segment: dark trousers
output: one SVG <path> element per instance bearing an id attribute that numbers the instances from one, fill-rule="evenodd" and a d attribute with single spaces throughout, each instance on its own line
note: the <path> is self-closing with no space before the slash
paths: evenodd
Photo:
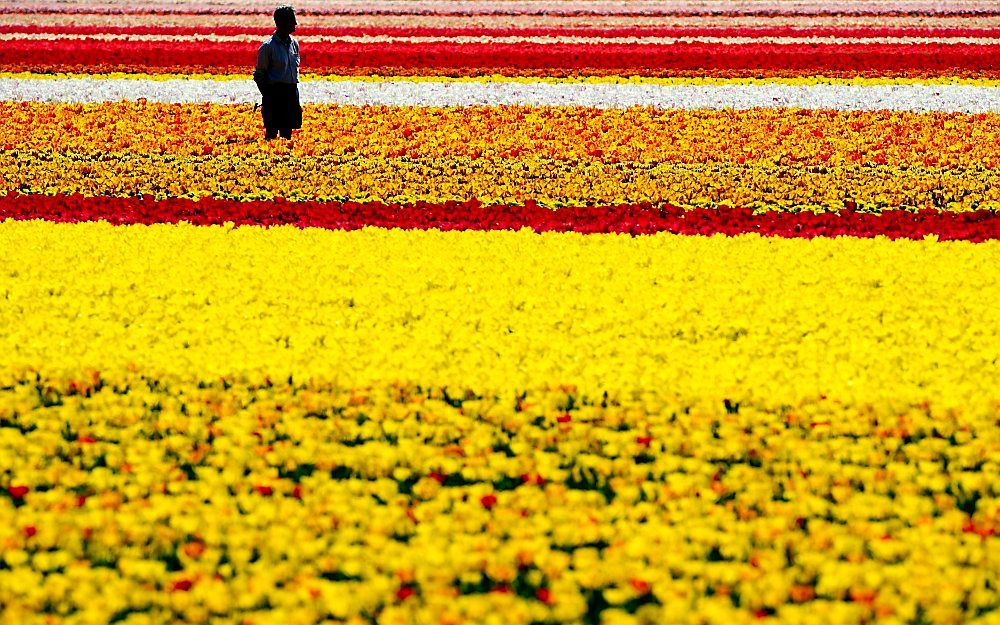
<path id="1" fill-rule="evenodd" d="M 297 85 L 280 83 L 271 83 L 263 88 L 263 95 L 261 111 L 265 130 L 265 138 L 270 139 L 276 138 L 279 134 L 284 138 L 291 138 L 292 130 L 302 128 L 302 112 Z"/>

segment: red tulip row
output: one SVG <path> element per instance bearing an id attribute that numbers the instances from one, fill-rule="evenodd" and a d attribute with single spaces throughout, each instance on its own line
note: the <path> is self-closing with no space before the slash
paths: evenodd
<path id="1" fill-rule="evenodd" d="M 936 235 L 940 240 L 963 240 L 975 242 L 1000 239 L 1000 213 L 989 211 L 958 213 L 926 210 L 914 212 L 896 210 L 875 214 L 846 210 L 835 213 L 789 212 L 771 211 L 756 215 L 750 208 L 686 209 L 670 206 L 658 207 L 647 204 L 549 209 L 530 201 L 525 205 L 484 205 L 475 200 L 434 204 L 419 202 L 411 205 L 347 202 L 316 202 L 203 200 L 93 197 L 20 195 L 0 196 L 0 219 L 43 219 L 56 222 L 106 221 L 115 224 L 142 224 L 188 222 L 198 225 L 233 223 L 240 225 L 285 225 L 351 230 L 368 226 L 388 228 L 458 230 L 514 230 L 529 228 L 539 232 L 622 233 L 636 235 L 666 232 L 689 235 L 736 235 L 749 233 L 790 238 L 849 236 L 867 238 L 879 236 L 915 239 Z"/>
<path id="2" fill-rule="evenodd" d="M 916 27 L 815 26 L 790 28 L 786 26 L 723 27 L 647 26 L 603 27 L 494 27 L 484 26 L 462 27 L 390 26 L 317 26 L 303 25 L 296 30 L 295 37 L 324 35 L 331 36 L 357 36 L 370 35 L 436 37 L 482 36 L 554 36 L 597 37 L 812 37 L 976 37 L 1000 39 L 1000 32 L 996 28 L 940 26 Z M 118 33 L 129 34 L 191 35 L 199 34 L 228 36 L 245 34 L 267 37 L 274 29 L 270 26 L 156 26 L 120 26 L 70 25 L 48 26 L 17 24 L 4 26 L 6 33 L 100 34 Z"/>
<path id="3" fill-rule="evenodd" d="M 777 72 L 828 75 L 847 73 L 865 74 L 972 75 L 983 78 L 1000 76 L 1000 45 L 939 44 L 759 45 L 690 44 L 660 45 L 391 43 L 387 44 L 316 43 L 303 51 L 303 71 L 314 73 L 357 73 L 358 69 L 374 72 L 387 68 L 419 69 L 422 73 L 478 73 L 537 71 L 557 75 L 565 73 L 618 73 L 632 75 L 659 75 L 696 70 L 700 75 L 724 74 L 753 75 Z M 184 42 L 14 41 L 0 45 L 0 65 L 9 71 L 83 71 L 114 68 L 137 71 L 184 67 L 188 71 L 223 73 L 244 73 L 258 46 L 256 42 L 238 43 Z"/>
<path id="4" fill-rule="evenodd" d="M 687 1 L 683 2 L 497 2 L 415 2 L 411 0 L 382 1 L 374 11 L 365 3 L 347 1 L 341 2 L 301 1 L 295 4 L 302 15 L 345 15 L 482 16 L 509 15 L 581 16 L 637 16 L 650 17 L 727 15 L 736 16 L 771 16 L 780 15 L 813 16 L 845 15 L 856 16 L 904 16 L 923 15 L 946 16 L 995 15 L 999 12 L 991 0 L 952 0 L 945 2 L 926 0 L 886 3 L 860 1 L 836 2 L 790 2 L 786 0 L 726 2 Z M 151 15 L 266 15 L 274 4 L 269 1 L 253 2 L 188 1 L 138 2 L 79 0 L 28 1 L 0 4 L 0 13 L 42 14 Z"/>

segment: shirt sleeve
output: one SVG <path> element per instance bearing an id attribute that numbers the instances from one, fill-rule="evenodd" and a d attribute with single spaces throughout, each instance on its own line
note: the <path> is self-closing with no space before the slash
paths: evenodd
<path id="1" fill-rule="evenodd" d="M 299 83 L 299 74 L 301 59 L 298 40 L 294 41 L 294 42 L 294 57 L 295 58 L 291 59 L 294 66 L 292 68 L 292 73 L 295 83 Z"/>
<path id="2" fill-rule="evenodd" d="M 267 81 L 268 70 L 270 65 L 270 53 L 269 46 L 265 43 L 260 46 L 258 52 L 256 66 L 254 72 L 254 81 Z"/>

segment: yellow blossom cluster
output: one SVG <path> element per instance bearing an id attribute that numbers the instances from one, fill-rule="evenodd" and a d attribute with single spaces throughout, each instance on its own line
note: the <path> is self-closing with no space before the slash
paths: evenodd
<path id="1" fill-rule="evenodd" d="M 402 381 L 485 391 L 571 383 L 588 392 L 660 389 L 692 396 L 767 401 L 770 408 L 824 395 L 844 400 L 931 402 L 952 408 L 993 407 L 1000 377 L 1000 242 L 821 238 L 712 237 L 599 235 L 497 231 L 450 232 L 367 229 L 351 232 L 316 229 L 176 225 L 114 226 L 99 222 L 68 224 L 12 220 L 0 224 L 0 350 L 8 367 L 26 367 L 60 375 L 92 367 L 107 375 L 136 368 L 147 373 L 201 379 L 268 374 L 274 379 L 329 380 L 351 387 Z"/>
<path id="2" fill-rule="evenodd" d="M 355 107 L 306 107 L 309 129 L 291 145 L 260 143 L 257 119 L 249 107 L 134 103 L 92 105 L 4 103 L 0 110 L 8 121 L 0 135 L 0 192 L 170 197 L 271 198 L 407 202 L 479 199 L 486 203 L 523 203 L 530 200 L 549 206 L 651 202 L 693 207 L 728 205 L 766 209 L 807 210 L 929 208 L 961 211 L 1000 208 L 1000 185 L 997 180 L 999 115 L 981 115 L 802 111 L 794 110 L 720 111 L 597 110 L 550 107 L 425 108 Z"/>
<path id="3" fill-rule="evenodd" d="M 698 164 L 577 162 L 540 157 L 524 159 L 501 159 L 328 156 L 312 157 L 285 152 L 286 147 L 276 147 L 274 153 L 234 157 L 121 154 L 88 155 L 36 152 L 0 152 L 0 193 L 69 194 L 120 196 L 145 195 L 155 199 L 213 197 L 245 201 L 275 199 L 398 203 L 464 201 L 474 198 L 486 204 L 523 204 L 531 200 L 548 207 L 649 203 L 691 207 L 739 206 L 761 210 L 797 210 L 834 211 L 846 208 L 877 211 L 896 209 L 937 209 L 953 211 L 1000 210 L 1000 177 L 997 170 L 975 168 L 960 170 L 926 167 L 870 166 L 815 167 L 727 163 Z"/>
<path id="4" fill-rule="evenodd" d="M 1000 605 L 1000 412 L 906 404 L 878 405 L 818 399 L 768 410 L 753 402 L 686 401 L 657 390 L 590 396 L 571 387 L 482 395 L 463 389 L 394 384 L 363 388 L 268 379 L 252 384 L 222 380 L 187 383 L 135 374 L 111 382 L 91 370 L 70 381 L 27 374 L 8 379 L 0 393 L 0 546 L 0 624 L 44 623 L 488 623 L 797 623 L 808 624 L 995 623 Z"/>
<path id="5" fill-rule="evenodd" d="M 128 226 L 7 220 L 0 227 L 0 520 L 0 624 L 184 623 L 616 623 L 991 624 L 1000 612 L 1000 398 L 995 381 L 1000 377 L 1000 243 L 926 240 L 588 235 L 569 233 L 315 229 L 176 225 Z"/>

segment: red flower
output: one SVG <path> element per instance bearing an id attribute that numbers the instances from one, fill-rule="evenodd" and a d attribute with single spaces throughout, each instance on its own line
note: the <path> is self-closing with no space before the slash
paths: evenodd
<path id="1" fill-rule="evenodd" d="M 204 543 L 199 540 L 195 540 L 184 545 L 182 548 L 183 553 L 189 557 L 194 559 L 198 559 L 204 554 L 206 547 Z"/>
<path id="2" fill-rule="evenodd" d="M 34 525 L 24 526 L 23 531 L 24 535 L 29 538 L 35 536 L 37 532 L 37 528 Z"/>
<path id="3" fill-rule="evenodd" d="M 170 587 L 170 591 L 174 592 L 178 591 L 185 592 L 189 591 L 193 587 L 193 582 L 188 579 L 182 579 L 176 581 L 172 583 Z"/>
<path id="4" fill-rule="evenodd" d="M 446 479 L 446 476 L 436 471 L 432 471 L 429 475 L 430 478 L 436 481 L 440 484 L 443 484 Z"/>
<path id="5" fill-rule="evenodd" d="M 480 499 L 480 503 L 487 509 L 490 509 L 496 505 L 497 499 L 495 495 L 491 493 L 484 496 Z"/>
<path id="6" fill-rule="evenodd" d="M 551 603 L 552 597 L 550 589 L 546 588 L 539 588 L 535 594 L 536 598 L 540 601 L 547 604 Z"/>
<path id="7" fill-rule="evenodd" d="M 645 436 L 640 436 L 636 438 L 636 442 L 641 445 L 648 446 L 650 445 L 653 439 L 650 435 L 643 435 Z"/>
<path id="8" fill-rule="evenodd" d="M 798 603 L 803 603 L 812 600 L 815 596 L 815 589 L 809 585 L 793 585 L 790 589 L 789 594 L 792 601 Z"/>
<path id="9" fill-rule="evenodd" d="M 868 604 L 872 604 L 877 596 L 877 591 L 870 589 L 857 589 L 849 592 L 850 599 L 855 602 Z"/>
<path id="10" fill-rule="evenodd" d="M 105 220 L 118 224 L 173 223 L 182 219 L 197 225 L 218 224 L 229 220 L 239 225 L 289 225 L 354 230 L 367 226 L 410 229 L 487 230 L 516 230 L 527 227 L 539 232 L 554 231 L 643 234 L 666 232 L 694 235 L 757 233 L 763 236 L 793 237 L 840 236 L 872 237 L 882 235 L 898 238 L 921 239 L 930 233 L 944 240 L 982 241 L 1000 239 L 1000 213 L 984 209 L 963 213 L 932 210 L 886 211 L 880 215 L 859 212 L 849 203 L 837 213 L 788 212 L 772 211 L 757 215 L 749 208 L 731 207 L 683 209 L 644 203 L 597 207 L 572 206 L 553 211 L 531 202 L 486 208 L 477 200 L 431 204 L 385 204 L 377 202 L 294 202 L 242 201 L 206 198 L 202 200 L 94 197 L 89 198 L 73 195 L 52 197 L 12 194 L 0 197 L 0 216 L 18 219 L 44 219 L 60 222 Z"/>
<path id="11" fill-rule="evenodd" d="M 81 436 L 77 438 L 77 442 L 83 444 L 91 444 L 96 443 L 96 439 L 92 437 L 88 436 Z"/>
<path id="12" fill-rule="evenodd" d="M 273 493 L 273 487 L 266 485 L 256 485 L 255 488 L 256 492 L 263 496 L 271 496 Z"/>
<path id="13" fill-rule="evenodd" d="M 645 594 L 650 592 L 651 587 L 650 583 L 640 579 L 632 579 L 631 582 L 632 587 L 640 594 Z"/>
<path id="14" fill-rule="evenodd" d="M 401 586 L 396 592 L 396 597 L 398 601 L 403 601 L 415 594 L 415 589 L 411 586 Z"/>
<path id="15" fill-rule="evenodd" d="M 401 67 L 411 71 L 449 71 L 453 73 L 515 73 L 543 69 L 563 75 L 599 70 L 621 74 L 663 74 L 669 72 L 697 71 L 703 75 L 718 76 L 742 75 L 751 72 L 799 72 L 814 75 L 884 71 L 931 73 L 956 72 L 988 72 L 998 65 L 997 53 L 980 46 L 952 46 L 946 43 L 901 45 L 893 43 L 857 43 L 823 47 L 808 43 L 784 45 L 764 42 L 735 47 L 719 43 L 701 43 L 678 46 L 625 46 L 612 43 L 604 45 L 581 43 L 559 45 L 494 43 L 460 44 L 438 41 L 383 45 L 376 48 L 351 42 L 332 41 L 312 44 L 310 70 L 325 74 L 348 73 L 384 73 Z M 98 41 L 67 40 L 46 42 L 42 48 L 37 41 L 10 41 L 0 48 L 0 65 L 11 71 L 78 71 L 83 66 L 93 73 L 142 70 L 160 74 L 165 70 L 227 74 L 239 71 L 244 54 L 253 53 L 252 43 L 206 42 L 196 51 L 145 41 Z"/>
<path id="16" fill-rule="evenodd" d="M 569 414 L 565 414 L 558 417 L 557 418 L 557 422 L 560 423 L 569 423 L 572 419 L 571 415 Z"/>
<path id="17" fill-rule="evenodd" d="M 970 520 L 963 528 L 963 532 L 968 533 L 975 533 L 984 539 L 994 535 L 997 533 L 996 528 L 981 526 Z"/>
<path id="18" fill-rule="evenodd" d="M 15 486 L 11 486 L 7 488 L 8 493 L 15 499 L 22 499 L 30 490 L 29 486 L 20 485 Z"/>
<path id="19" fill-rule="evenodd" d="M 302 489 L 301 485 L 297 484 L 293 487 L 292 496 L 297 499 L 302 499 Z"/>
<path id="20" fill-rule="evenodd" d="M 501 584 L 491 589 L 491 592 L 501 594 L 509 594 L 511 591 L 511 587 L 506 584 Z"/>

